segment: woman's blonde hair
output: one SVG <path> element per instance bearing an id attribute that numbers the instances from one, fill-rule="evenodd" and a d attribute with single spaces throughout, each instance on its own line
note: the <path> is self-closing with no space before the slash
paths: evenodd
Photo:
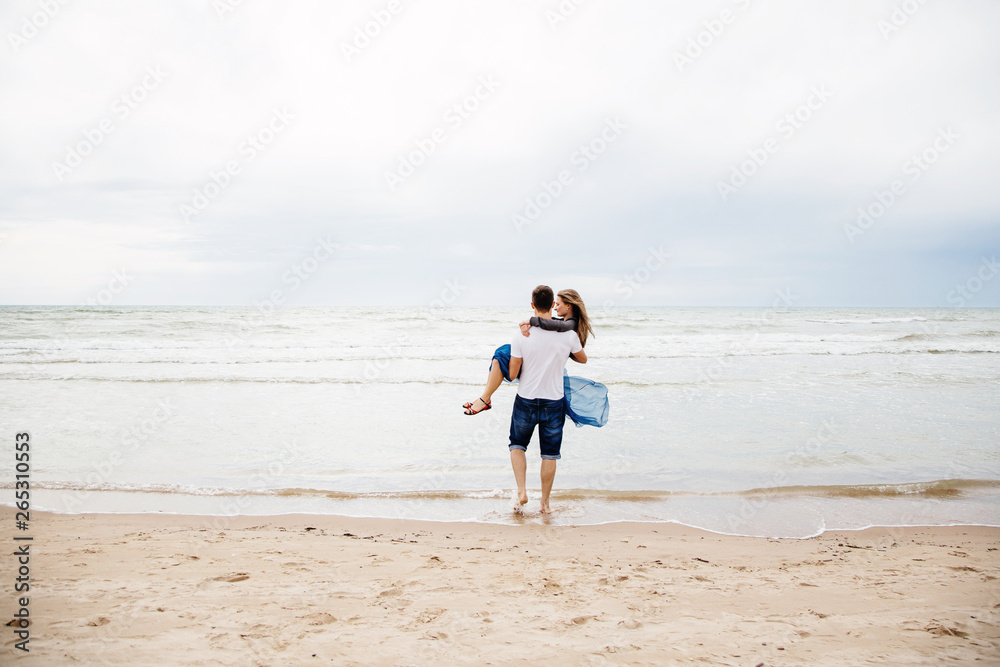
<path id="1" fill-rule="evenodd" d="M 572 312 L 572 316 L 576 321 L 576 330 L 580 339 L 581 346 L 585 347 L 589 335 L 595 335 L 592 328 L 584 303 L 578 292 L 572 289 L 559 290 L 558 295 L 562 302 L 571 306 Z"/>

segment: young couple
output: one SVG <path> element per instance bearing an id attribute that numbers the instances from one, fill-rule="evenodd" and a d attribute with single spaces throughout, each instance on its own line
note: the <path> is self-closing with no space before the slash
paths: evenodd
<path id="1" fill-rule="evenodd" d="M 517 487 L 517 503 L 522 506 L 528 502 L 526 487 L 526 450 L 536 425 L 539 429 L 539 444 L 541 457 L 542 513 L 550 513 L 549 498 L 560 453 L 564 423 L 568 415 L 576 424 L 604 425 L 607 418 L 607 391 L 603 385 L 579 378 L 564 377 L 566 361 L 570 358 L 579 363 L 587 363 L 587 356 L 583 349 L 588 337 L 593 333 L 583 301 L 575 290 L 562 290 L 556 296 L 548 286 L 538 286 L 532 293 L 533 318 L 520 323 L 521 331 L 510 344 L 497 349 L 492 360 L 486 388 L 480 397 L 463 406 L 468 416 L 491 409 L 491 397 L 503 381 L 519 380 L 511 417 L 509 452 Z M 560 319 L 550 319 L 553 305 Z"/>

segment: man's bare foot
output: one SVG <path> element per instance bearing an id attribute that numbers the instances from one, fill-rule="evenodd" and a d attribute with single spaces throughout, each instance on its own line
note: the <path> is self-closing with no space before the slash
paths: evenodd
<path id="1" fill-rule="evenodd" d="M 543 503 L 540 512 L 543 514 L 547 514 L 552 513 L 551 507 L 550 507 L 548 503 Z"/>
<path id="2" fill-rule="evenodd" d="M 517 514 L 523 514 L 524 506 L 527 502 L 527 496 L 526 492 L 519 492 L 515 490 L 511 493 L 512 509 Z"/>

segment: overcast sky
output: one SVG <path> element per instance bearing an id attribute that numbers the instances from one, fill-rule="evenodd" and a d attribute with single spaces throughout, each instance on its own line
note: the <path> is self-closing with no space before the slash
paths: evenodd
<path id="1" fill-rule="evenodd" d="M 1000 41 L 1000 4 L 992 0 L 854 0 L 656 1 L 626 0 L 287 2 L 248 0 L 129 2 L 16 0 L 0 6 L 0 304 L 248 304 L 274 298 L 284 304 L 427 305 L 443 296 L 456 305 L 520 305 L 539 282 L 578 289 L 590 305 L 771 305 L 780 289 L 801 306 L 1000 306 L 1000 276 L 988 261 L 1000 252 Z"/>

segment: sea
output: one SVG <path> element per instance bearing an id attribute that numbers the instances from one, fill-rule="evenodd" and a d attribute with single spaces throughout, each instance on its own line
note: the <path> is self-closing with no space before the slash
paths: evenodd
<path id="1" fill-rule="evenodd" d="M 889 526 L 1000 525 L 1000 309 L 616 307 L 591 312 L 595 334 L 587 343 L 588 364 L 568 363 L 567 373 L 603 383 L 609 392 L 610 418 L 603 428 L 567 424 L 552 498 L 553 514 L 540 515 L 537 438 L 528 446 L 529 503 L 524 514 L 513 511 L 507 431 L 516 386 L 504 385 L 495 393 L 492 409 L 472 417 L 461 406 L 480 394 L 495 347 L 510 342 L 529 313 L 522 308 L 161 307 L 4 306 L 0 308 L 0 435 L 0 504 L 15 506 L 15 434 L 29 433 L 31 509 L 63 513 L 171 513 L 200 515 L 206 524 L 224 527 L 229 516 L 297 513 L 509 524 L 584 525 L 626 521 L 676 523 L 726 534 L 803 539 L 829 530 Z"/>

